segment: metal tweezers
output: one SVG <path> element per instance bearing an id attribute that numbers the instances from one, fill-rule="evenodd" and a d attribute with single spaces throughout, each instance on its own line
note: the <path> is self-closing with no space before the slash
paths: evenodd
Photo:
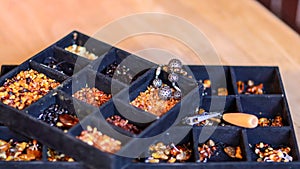
<path id="1" fill-rule="evenodd" d="M 221 116 L 221 113 L 219 112 L 205 112 L 202 114 L 198 114 L 186 117 L 182 119 L 182 123 L 186 125 L 192 125 L 200 123 L 202 121 L 207 120 L 211 118 L 218 117 L 216 116 Z"/>

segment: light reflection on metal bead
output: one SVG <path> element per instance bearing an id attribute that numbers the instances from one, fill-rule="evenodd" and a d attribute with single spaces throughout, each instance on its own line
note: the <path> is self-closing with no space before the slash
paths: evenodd
<path id="1" fill-rule="evenodd" d="M 176 82 L 179 80 L 179 76 L 175 73 L 173 72 L 168 75 L 168 79 L 171 83 Z"/>
<path id="2" fill-rule="evenodd" d="M 166 100 L 170 98 L 171 98 L 172 95 L 172 91 L 170 87 L 169 86 L 165 86 L 159 89 L 159 93 L 158 94 L 161 99 Z"/>
<path id="3" fill-rule="evenodd" d="M 171 59 L 168 64 L 168 66 L 170 69 L 174 69 L 178 68 L 181 69 L 182 68 L 182 64 L 180 60 L 178 59 Z"/>
<path id="4" fill-rule="evenodd" d="M 162 85 L 162 80 L 157 78 L 158 79 L 154 79 L 153 82 L 153 86 L 156 88 L 160 88 Z"/>
<path id="5" fill-rule="evenodd" d="M 176 100 L 181 99 L 182 95 L 181 91 L 175 91 L 173 95 L 174 99 L 178 99 Z"/>

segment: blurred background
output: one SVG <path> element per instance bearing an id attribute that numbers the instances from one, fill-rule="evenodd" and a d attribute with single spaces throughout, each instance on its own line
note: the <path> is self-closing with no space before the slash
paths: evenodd
<path id="1" fill-rule="evenodd" d="M 259 0 L 265 7 L 273 13 L 279 18 L 287 24 L 293 29 L 299 33 L 300 33 L 300 5 L 299 0 Z"/>

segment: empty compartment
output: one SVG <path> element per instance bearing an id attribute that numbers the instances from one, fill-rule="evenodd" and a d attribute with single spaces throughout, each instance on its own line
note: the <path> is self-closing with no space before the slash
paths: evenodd
<path id="1" fill-rule="evenodd" d="M 108 51 L 111 47 L 111 46 L 103 42 L 97 40 L 93 38 L 79 32 L 75 31 L 74 31 L 69 34 L 57 42 L 56 43 L 55 45 L 67 51 L 86 58 L 90 60 L 94 60 L 102 55 Z"/>
<path id="2" fill-rule="evenodd" d="M 257 93 L 257 92 L 261 94 L 281 94 L 283 93 L 280 75 L 279 70 L 277 67 L 261 67 L 255 66 L 257 67 L 251 66 L 233 66 L 235 67 L 231 67 L 231 73 L 233 78 L 232 78 L 235 91 L 236 94 L 244 94 L 248 93 L 253 94 Z M 243 90 L 242 91 L 242 87 L 237 88 L 237 82 L 240 81 L 244 83 L 244 84 Z M 248 81 L 251 80 L 253 81 L 251 83 L 257 88 L 249 87 L 248 85 Z M 259 92 L 258 88 L 262 87 L 262 93 Z M 262 86 L 258 85 L 262 84 Z M 239 91 L 240 88 L 240 93 Z"/>
<path id="3" fill-rule="evenodd" d="M 66 78 L 66 76 L 62 76 L 61 74 L 57 74 L 57 72 L 51 71 L 51 69 L 41 66 L 37 63 L 33 61 L 25 62 L 11 71 L 0 78 L 0 82 L 1 102 L 17 109 L 22 110 L 29 106 L 45 95 L 52 90 L 58 87 Z"/>
<path id="4" fill-rule="evenodd" d="M 110 79 L 109 79 L 103 75 L 96 72 L 90 69 L 85 69 L 75 75 L 70 79 L 63 85 L 62 90 L 74 98 L 75 98 L 82 101 L 83 102 L 90 104 L 96 107 L 100 107 L 101 106 L 107 102 L 122 89 L 126 87 L 122 84 L 114 80 Z"/>
<path id="5" fill-rule="evenodd" d="M 93 69 L 94 69 L 111 78 L 113 78 L 122 82 L 126 84 L 130 84 L 150 69 L 155 66 L 155 64 L 149 61 L 143 59 L 139 57 L 117 48 L 112 48 L 109 52 L 102 57 L 93 62 L 92 65 Z"/>
<path id="6" fill-rule="evenodd" d="M 195 155 L 197 162 L 227 162 L 232 161 L 239 162 L 247 160 L 245 147 L 244 144 L 244 138 L 242 135 L 242 130 L 238 128 L 229 126 L 227 127 L 194 127 L 193 131 L 195 146 L 195 151 L 196 149 Z M 224 151 L 231 152 L 228 154 Z"/>
<path id="7" fill-rule="evenodd" d="M 249 144 L 249 148 L 251 152 L 251 157 L 252 161 L 263 161 L 272 160 L 274 156 L 274 155 L 271 154 L 277 154 L 276 152 L 272 153 L 272 151 L 282 148 L 286 148 L 289 147 L 291 151 L 287 154 L 292 157 L 292 161 L 298 161 L 299 159 L 299 153 L 294 134 L 293 133 L 290 129 L 290 128 L 285 127 L 283 128 L 258 128 L 250 130 L 247 130 L 247 135 Z M 259 153 L 260 152 L 265 153 L 264 149 L 267 149 L 267 147 L 264 147 L 264 144 L 267 144 L 273 148 L 273 150 L 266 150 L 270 153 L 263 155 L 260 160 L 259 155 L 255 153 Z M 282 156 L 280 155 L 281 158 L 276 158 L 276 160 L 271 162 L 283 162 Z M 256 149 L 256 145 L 257 145 L 257 147 L 262 149 L 256 150 L 254 149 Z M 284 152 L 284 150 L 281 151 Z"/>
<path id="8" fill-rule="evenodd" d="M 65 131 L 67 131 L 78 123 L 88 115 L 97 110 L 92 106 L 85 104 L 82 103 L 74 99 L 63 92 L 57 91 L 41 99 L 30 107 L 31 108 L 26 109 L 26 113 L 42 121 L 47 123 L 51 126 L 53 126 L 61 129 Z"/>
<path id="9" fill-rule="evenodd" d="M 257 96 L 251 97 L 243 96 L 245 97 L 240 97 L 241 102 L 242 110 L 245 113 L 253 114 L 259 118 L 259 124 L 261 124 L 261 126 L 275 126 L 273 127 L 287 126 L 292 125 L 292 122 L 290 114 L 285 101 L 281 96 Z M 265 122 L 263 121 L 267 120 L 270 122 Z M 280 118 L 282 120 L 279 120 L 279 116 Z M 272 121 L 274 122 L 272 125 Z"/>
<path id="10" fill-rule="evenodd" d="M 218 96 L 234 95 L 234 91 L 230 70 L 228 66 L 201 66 L 191 65 L 193 66 L 188 66 L 193 76 L 198 82 L 203 83 L 205 89 L 203 94 L 207 96 L 213 96 L 220 95 Z"/>
<path id="11" fill-rule="evenodd" d="M 89 60 L 78 56 L 61 49 L 54 46 L 46 49 L 33 57 L 32 60 L 37 62 L 41 64 L 43 66 L 45 66 L 52 69 L 56 71 L 64 74 L 68 76 L 71 76 L 79 71 L 90 63 L 90 61 Z"/>

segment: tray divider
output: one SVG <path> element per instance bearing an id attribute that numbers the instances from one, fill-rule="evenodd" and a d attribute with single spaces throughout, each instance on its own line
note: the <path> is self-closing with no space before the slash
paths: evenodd
<path id="1" fill-rule="evenodd" d="M 245 149 L 244 151 L 246 154 L 245 153 L 246 157 L 246 161 L 252 162 L 250 161 L 252 161 L 251 156 L 251 151 L 249 146 L 248 137 L 246 131 L 246 129 L 244 129 L 240 132 L 242 132 L 242 137 L 243 145 Z"/>
<path id="2" fill-rule="evenodd" d="M 230 65 L 229 70 L 231 77 L 231 81 L 233 88 L 235 96 L 236 95 L 238 95 L 237 84 L 236 86 L 237 79 L 233 66 L 231 66 Z"/>
<path id="3" fill-rule="evenodd" d="M 47 154 L 47 148 L 49 148 L 45 145 L 43 145 L 42 148 L 42 160 L 43 162 L 47 162 L 48 161 Z"/>

